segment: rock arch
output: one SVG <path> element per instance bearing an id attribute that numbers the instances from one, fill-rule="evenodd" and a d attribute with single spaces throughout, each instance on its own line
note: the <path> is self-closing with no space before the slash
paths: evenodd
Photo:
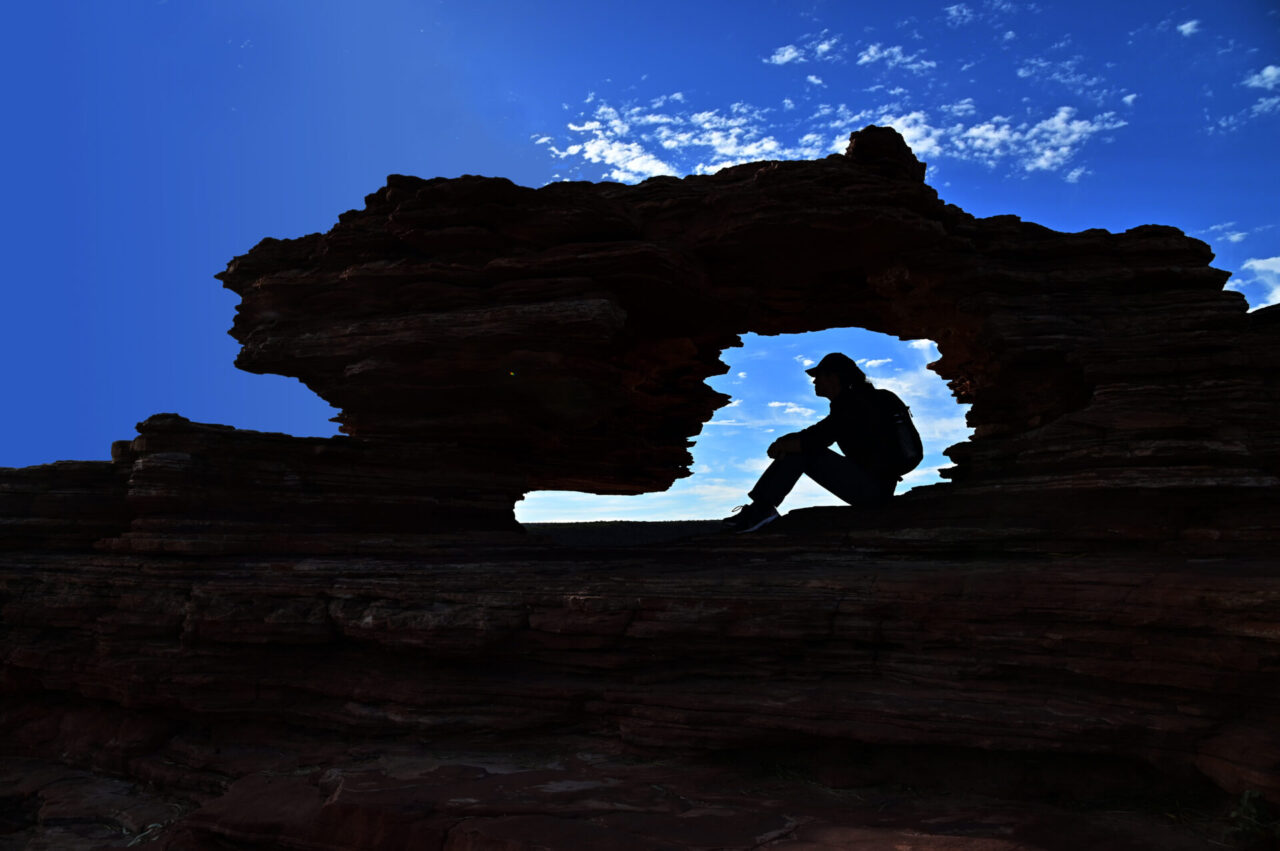
<path id="1" fill-rule="evenodd" d="M 1277 358 L 1265 343 L 1278 321 L 1275 309 L 1248 313 L 1242 296 L 1222 290 L 1229 273 L 1212 268 L 1209 247 L 1169 227 L 1147 225 L 1117 235 L 1100 229 L 1064 234 L 1009 216 L 977 219 L 944 202 L 923 182 L 924 168 L 893 129 L 870 127 L 852 134 L 847 152 L 815 161 L 750 163 L 705 176 L 652 178 L 638 185 L 559 183 L 532 190 L 499 178 L 421 179 L 396 175 L 326 234 L 262 242 L 217 277 L 243 298 L 231 334 L 244 345 L 236 363 L 245 370 L 295 376 L 340 410 L 341 430 L 361 440 L 439 449 L 441 500 L 464 499 L 450 480 L 476 482 L 513 502 L 530 489 L 633 493 L 663 489 L 688 472 L 688 440 L 726 399 L 703 383 L 724 370 L 718 355 L 744 332 L 779 333 L 848 326 L 937 342 L 942 357 L 932 366 L 970 408 L 974 439 L 950 449 L 952 487 L 1022 501 L 1025 495 L 1139 488 L 1146 493 L 1274 486 L 1278 453 L 1272 385 Z M 508 522 L 476 516 L 476 524 Z"/>

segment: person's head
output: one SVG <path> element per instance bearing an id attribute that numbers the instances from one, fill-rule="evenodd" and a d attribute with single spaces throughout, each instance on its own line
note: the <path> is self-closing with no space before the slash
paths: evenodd
<path id="1" fill-rule="evenodd" d="M 854 390 L 864 387 L 869 387 L 870 383 L 866 376 L 853 360 L 840 353 L 832 353 L 825 356 L 814 366 L 805 371 L 814 378 L 816 395 L 832 399 L 846 390 Z"/>

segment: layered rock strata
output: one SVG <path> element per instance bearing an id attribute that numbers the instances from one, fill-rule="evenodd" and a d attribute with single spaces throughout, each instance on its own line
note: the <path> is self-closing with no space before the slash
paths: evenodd
<path id="1" fill-rule="evenodd" d="M 50 464 L 24 468 L 0 468 L 0 550 L 82 550 L 90 548 L 98 540 L 117 534 L 127 527 L 130 517 L 126 499 L 130 469 L 127 463 L 84 461 L 63 461 Z"/>
<path id="2" fill-rule="evenodd" d="M 816 749 L 858 761 L 857 747 L 912 747 L 911 759 L 928 767 L 931 753 L 983 753 L 988 783 L 1022 753 L 1049 783 L 1058 757 L 1097 761 L 1099 776 L 1141 777 L 1144 764 L 1184 791 L 1207 778 L 1233 794 L 1255 789 L 1280 798 L 1280 579 L 1270 561 L 1237 559 L 1207 567 L 1198 557 L 1024 556 L 923 560 L 857 552 L 842 535 L 771 535 L 627 550 L 506 549 L 410 559 L 43 556 L 0 571 L 5 636 L 3 725 L 10 750 L 150 782 L 204 809 L 200 829 L 217 835 L 236 822 L 234 799 L 272 780 L 271 760 L 290 759 L 318 778 L 361 747 L 373 754 L 393 741 L 421 743 L 413 770 L 428 771 L 431 750 L 483 743 L 517 752 L 525 741 L 591 741 L 591 749 L 629 747 L 633 755 Z M 257 745 L 275 754 L 237 765 L 191 752 L 193 740 L 218 749 L 268 728 L 308 735 Z M 809 770 L 839 768 L 818 759 Z"/>
<path id="3" fill-rule="evenodd" d="M 138 424 L 139 437 L 114 444 L 115 459 L 128 470 L 126 493 L 127 523 L 95 543 L 96 548 L 119 552 L 196 554 L 345 553 L 408 552 L 458 543 L 459 531 L 485 524 L 484 540 L 492 545 L 505 534 L 520 534 L 509 505 L 522 494 L 484 475 L 484 459 L 430 445 L 378 442 L 348 438 L 301 438 L 191 422 L 177 415 L 160 414 Z M 505 516 L 505 528 L 495 521 Z"/>
<path id="4" fill-rule="evenodd" d="M 948 451 L 956 465 L 946 474 L 971 497 L 1015 493 L 1051 500 L 1063 492 L 1125 490 L 1131 499 L 1157 498 L 1171 489 L 1220 489 L 1225 499 L 1251 503 L 1278 484 L 1276 309 L 1247 313 L 1242 295 L 1222 290 L 1227 273 L 1211 268 L 1209 247 L 1167 226 L 1061 234 L 1009 215 L 979 220 L 944 202 L 923 181 L 923 167 L 892 130 L 869 128 L 853 135 L 848 153 L 816 161 L 751 163 L 706 176 L 650 179 L 638 185 L 562 183 L 531 190 L 497 178 L 421 179 L 396 175 L 327 233 L 287 241 L 265 240 L 218 277 L 242 298 L 232 334 L 244 345 L 236 363 L 247 370 L 295 376 L 341 410 L 342 429 L 355 436 L 456 447 L 467 465 L 478 456 L 496 488 L 630 493 L 661 489 L 688 472 L 686 443 L 727 398 L 706 388 L 704 378 L 725 371 L 718 355 L 747 331 L 768 334 L 853 326 L 937 342 L 942 358 L 933 366 L 970 410 L 973 439 Z"/>

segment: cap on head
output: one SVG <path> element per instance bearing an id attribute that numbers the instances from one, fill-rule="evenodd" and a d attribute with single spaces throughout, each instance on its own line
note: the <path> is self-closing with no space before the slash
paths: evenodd
<path id="1" fill-rule="evenodd" d="M 830 353 L 825 356 L 814 366 L 804 371 L 811 376 L 815 376 L 820 372 L 835 372 L 844 384 L 848 385 L 866 381 L 865 374 L 852 359 L 841 353 Z"/>

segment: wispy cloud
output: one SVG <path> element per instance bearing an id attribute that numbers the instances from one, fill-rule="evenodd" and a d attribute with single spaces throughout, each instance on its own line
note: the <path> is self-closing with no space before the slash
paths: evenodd
<path id="1" fill-rule="evenodd" d="M 963 26 L 972 22 L 976 16 L 973 10 L 963 3 L 953 5 L 944 7 L 945 20 L 948 26 L 955 27 Z"/>
<path id="2" fill-rule="evenodd" d="M 604 165 L 603 177 L 632 183 L 656 175 L 712 173 L 730 165 L 768 159 L 812 159 L 844 149 L 849 132 L 871 123 L 894 127 L 922 160 L 944 158 L 981 163 L 993 169 L 1005 163 L 1021 174 L 1062 172 L 1072 183 L 1090 172 L 1074 161 L 1094 137 L 1127 126 L 1113 111 L 1082 118 L 1073 107 L 1061 106 L 1048 115 L 1015 122 L 1009 115 L 980 116 L 972 97 L 943 106 L 944 117 L 937 121 L 924 109 L 904 109 L 900 101 L 858 111 L 845 104 L 820 104 L 805 117 L 783 116 L 795 111 L 770 109 L 740 102 L 723 109 L 698 110 L 671 95 L 637 104 L 615 106 L 599 98 L 590 101 L 591 112 L 566 125 L 570 138 L 556 143 L 550 134 L 539 134 L 534 141 L 547 147 L 554 157 L 586 165 Z M 890 96 L 906 96 L 904 89 L 887 91 Z"/>
<path id="3" fill-rule="evenodd" d="M 1058 171 L 1072 161 L 1084 145 L 1097 134 L 1126 126 L 1126 122 L 1109 112 L 1087 119 L 1078 117 L 1074 107 L 1060 106 L 1053 115 L 1033 124 L 1029 122 L 1012 123 L 1009 117 L 996 115 L 985 121 L 967 126 L 962 125 L 932 126 L 922 112 L 890 118 L 889 124 L 896 127 L 910 142 L 914 139 L 925 151 L 983 163 L 992 167 L 1010 158 L 1025 172 Z M 1075 183 L 1085 172 L 1072 172 L 1067 179 Z"/>
<path id="4" fill-rule="evenodd" d="M 1253 104 L 1234 113 L 1213 119 L 1206 110 L 1207 130 L 1211 133 L 1228 133 L 1236 131 L 1252 120 L 1267 115 L 1280 113 L 1280 95 L 1259 97 Z M 1259 71 L 1249 75 L 1241 82 L 1243 86 L 1271 91 L 1280 86 L 1280 66 L 1268 65 Z"/>
<path id="5" fill-rule="evenodd" d="M 1192 19 L 1176 27 L 1178 32 L 1185 37 L 1189 37 L 1200 31 L 1200 21 L 1197 19 Z"/>
<path id="6" fill-rule="evenodd" d="M 831 62 L 843 59 L 844 50 L 841 36 L 824 30 L 816 35 L 810 34 L 801 37 L 797 43 L 790 43 L 776 48 L 772 54 L 762 60 L 765 64 L 778 65 L 811 62 Z"/>
<path id="7" fill-rule="evenodd" d="M 1088 72 L 1082 69 L 1086 61 L 1083 56 L 1077 55 L 1066 59 L 1054 60 L 1038 57 L 1031 57 L 1023 60 L 1015 72 L 1019 78 L 1043 82 L 1050 82 L 1058 84 L 1076 96 L 1086 98 L 1100 104 L 1119 93 L 1115 89 L 1109 86 L 1105 77 L 1101 74 Z"/>
<path id="8" fill-rule="evenodd" d="M 1219 224 L 1211 226 L 1202 232 L 1215 239 L 1220 239 L 1232 243 L 1239 243 L 1248 237 L 1248 231 L 1237 230 L 1237 223 L 1233 221 Z"/>
<path id="9" fill-rule="evenodd" d="M 975 114 L 977 111 L 973 97 L 966 97 L 960 101 L 942 106 L 941 110 L 957 117 L 966 117 Z"/>
<path id="10" fill-rule="evenodd" d="M 1056 171 L 1072 159 L 1080 146 L 1092 136 L 1100 132 L 1117 129 L 1127 124 L 1110 112 L 1090 119 L 1078 119 L 1074 107 L 1059 107 L 1055 115 L 1034 125 L 1025 132 L 1026 151 L 1020 160 L 1025 171 Z"/>
<path id="11" fill-rule="evenodd" d="M 768 403 L 769 408 L 781 409 L 782 415 L 797 417 L 804 420 L 811 420 L 816 419 L 817 412 L 815 409 L 802 406 L 792 402 L 773 401 Z"/>
<path id="12" fill-rule="evenodd" d="M 917 74 L 922 74 L 937 67 L 937 63 L 931 60 L 923 59 L 920 53 L 909 54 L 900 46 L 896 45 L 885 48 L 879 43 L 874 43 L 860 52 L 856 61 L 856 65 L 867 65 L 882 62 L 889 68 L 902 68 Z"/>
<path id="13" fill-rule="evenodd" d="M 1259 99 L 1250 109 L 1251 116 L 1255 117 L 1273 113 L 1280 112 L 1280 96 L 1275 96 Z"/>

